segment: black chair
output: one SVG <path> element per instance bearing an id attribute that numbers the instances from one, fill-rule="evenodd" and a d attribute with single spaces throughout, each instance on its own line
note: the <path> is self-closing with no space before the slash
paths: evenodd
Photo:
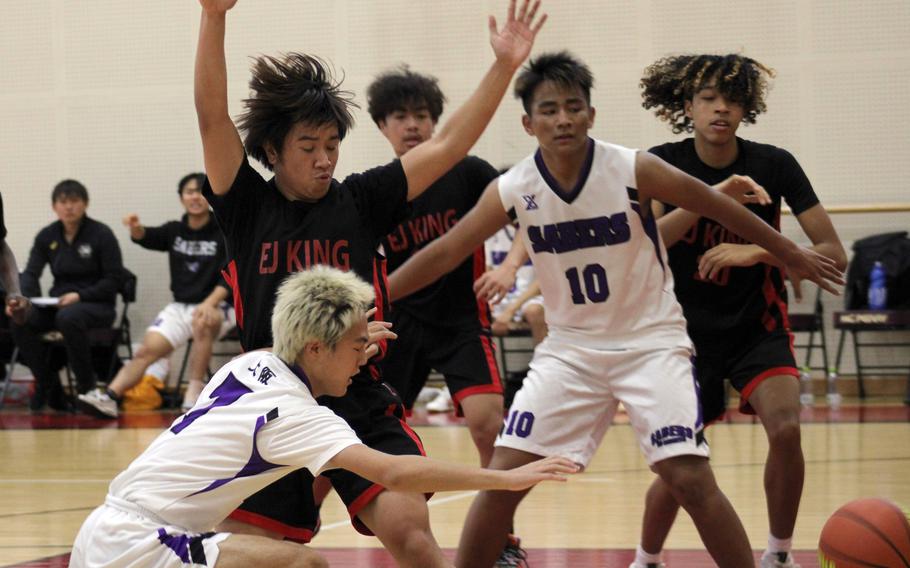
<path id="1" fill-rule="evenodd" d="M 180 368 L 176 385 L 164 394 L 164 407 L 176 407 L 180 406 L 182 400 L 181 396 L 183 387 L 188 380 L 185 376 L 186 369 L 188 365 L 189 358 L 193 344 L 193 340 L 191 338 L 186 345 Z M 218 348 L 218 344 L 233 343 L 240 343 L 240 334 L 239 329 L 235 326 L 222 338 L 216 341 L 212 353 L 212 357 L 227 356 L 233 357 L 241 352 L 241 349 Z M 211 367 L 207 367 L 208 380 L 213 376 Z"/>
<path id="2" fill-rule="evenodd" d="M 822 289 L 818 288 L 815 298 L 812 312 L 789 313 L 790 330 L 795 334 L 808 333 L 805 343 L 794 343 L 794 349 L 802 348 L 806 350 L 804 362 L 800 368 L 800 381 L 811 381 L 811 373 L 814 370 L 821 370 L 826 376 L 833 371 L 830 366 L 824 320 L 824 310 L 822 302 Z M 812 400 L 811 382 L 807 392 L 803 392 L 801 399 L 803 404 L 810 405 Z M 820 364 L 812 364 L 812 357 L 815 350 L 820 350 L 821 360 Z"/>
<path id="3" fill-rule="evenodd" d="M 95 328 L 87 330 L 90 344 L 93 349 L 104 349 L 110 352 L 105 353 L 101 362 L 101 370 L 107 374 L 99 378 L 106 383 L 112 378 L 124 360 L 132 359 L 133 354 L 130 321 L 128 316 L 129 306 L 136 301 L 137 281 L 136 275 L 124 268 L 119 292 L 123 305 L 122 311 L 111 328 Z M 14 347 L 8 364 L 6 377 L 0 390 L 0 409 L 3 405 L 5 397 L 11 383 L 13 369 L 18 360 L 19 352 L 18 347 Z M 52 346 L 58 347 L 64 352 L 63 338 L 59 331 L 49 331 L 43 335 L 42 340 Z M 75 384 L 75 379 L 69 365 L 65 365 L 67 383 L 71 396 L 75 397 L 77 392 Z M 126 347 L 126 356 L 121 357 L 120 349 Z"/>

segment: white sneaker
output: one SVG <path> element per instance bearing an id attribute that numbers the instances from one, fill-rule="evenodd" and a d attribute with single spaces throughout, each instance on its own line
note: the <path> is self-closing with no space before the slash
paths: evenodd
<path id="1" fill-rule="evenodd" d="M 104 389 L 97 388 L 84 394 L 79 394 L 77 398 L 77 406 L 85 412 L 104 418 L 118 418 L 118 413 L 117 402 L 108 395 Z"/>
<path id="2" fill-rule="evenodd" d="M 799 564 L 796 564 L 792 556 L 789 552 L 785 553 L 773 553 L 769 551 L 765 551 L 762 555 L 760 562 L 760 568 L 801 568 Z"/>
<path id="3" fill-rule="evenodd" d="M 426 407 L 429 412 L 440 413 L 451 412 L 454 408 L 454 404 L 450 394 L 448 388 L 444 387 L 434 399 L 427 403 Z"/>
<path id="4" fill-rule="evenodd" d="M 427 403 L 434 399 L 438 396 L 442 389 L 440 388 L 428 386 L 424 386 L 419 393 L 415 402 L 417 404 L 422 404 Z"/>
<path id="5" fill-rule="evenodd" d="M 654 563 L 642 564 L 634 562 L 628 568 L 666 568 L 666 565 L 663 563 Z"/>

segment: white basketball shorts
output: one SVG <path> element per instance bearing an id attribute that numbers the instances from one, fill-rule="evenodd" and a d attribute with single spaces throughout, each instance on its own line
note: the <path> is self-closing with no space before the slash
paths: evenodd
<path id="1" fill-rule="evenodd" d="M 509 410 L 495 445 L 516 449 L 543 456 L 559 455 L 573 460 L 584 467 L 589 463 L 611 423 L 620 401 L 627 411 L 641 449 L 649 465 L 676 455 L 708 456 L 690 349 L 683 347 L 668 347 L 620 350 L 603 350 L 580 346 L 550 335 L 536 348 L 528 373 Z"/>
<path id="2" fill-rule="evenodd" d="M 160 334 L 176 349 L 187 343 L 192 337 L 192 319 L 193 313 L 198 304 L 174 303 L 169 304 L 159 312 L 151 326 L 146 330 Z M 218 338 L 224 337 L 236 324 L 235 309 L 224 301 L 219 306 L 224 317 Z"/>
<path id="3" fill-rule="evenodd" d="M 93 511 L 85 521 L 75 540 L 69 564 L 70 568 L 185 568 L 189 566 L 215 566 L 219 553 L 218 543 L 229 537 L 231 533 L 208 533 L 204 534 L 186 533 L 184 529 L 155 522 L 135 512 L 105 504 Z"/>

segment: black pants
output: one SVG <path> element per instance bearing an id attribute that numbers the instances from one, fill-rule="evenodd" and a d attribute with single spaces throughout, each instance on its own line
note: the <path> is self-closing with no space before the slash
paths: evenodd
<path id="1" fill-rule="evenodd" d="M 38 387 L 51 392 L 60 382 L 50 364 L 49 345 L 42 341 L 41 337 L 46 331 L 59 330 L 63 336 L 69 364 L 76 378 L 78 391 L 84 393 L 94 388 L 96 384 L 89 339 L 87 333 L 90 328 L 103 328 L 112 326 L 115 316 L 115 304 L 95 302 L 79 302 L 60 308 L 32 308 L 26 321 L 22 326 L 11 323 L 11 332 L 21 354 L 21 358 L 33 373 Z"/>

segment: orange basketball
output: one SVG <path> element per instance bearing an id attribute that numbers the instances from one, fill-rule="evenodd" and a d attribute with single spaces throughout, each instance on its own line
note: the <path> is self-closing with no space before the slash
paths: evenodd
<path id="1" fill-rule="evenodd" d="M 901 508 L 888 500 L 876 498 L 864 498 L 849 502 L 837 510 L 827 521 L 821 532 L 818 551 L 820 568 L 910 567 L 910 523 Z"/>

